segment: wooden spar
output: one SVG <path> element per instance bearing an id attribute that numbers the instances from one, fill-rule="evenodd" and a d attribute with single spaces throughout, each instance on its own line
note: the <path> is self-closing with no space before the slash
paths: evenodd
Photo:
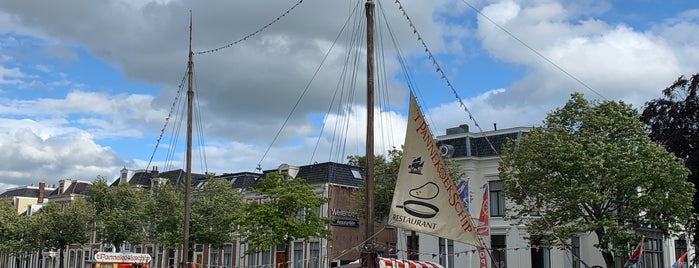
<path id="1" fill-rule="evenodd" d="M 376 259 L 373 240 L 374 228 L 374 135 L 374 43 L 373 37 L 374 33 L 374 4 L 372 0 L 367 0 L 365 7 L 367 22 L 367 101 L 366 156 L 366 168 L 365 173 L 366 181 L 366 190 L 365 195 L 366 199 L 365 234 L 365 241 L 363 259 L 363 264 L 368 268 L 374 268 Z"/>
<path id="2" fill-rule="evenodd" d="M 190 11 L 190 31 L 189 42 L 188 65 L 188 80 L 187 103 L 187 116 L 186 157 L 185 193 L 184 200 L 185 198 L 183 241 L 183 248 L 181 266 L 183 268 L 191 264 L 191 258 L 189 252 L 189 233 L 190 213 L 191 202 L 190 198 L 191 192 L 191 179 L 192 135 L 192 116 L 194 92 L 193 91 L 193 63 L 192 40 L 192 22 L 191 9 Z"/>

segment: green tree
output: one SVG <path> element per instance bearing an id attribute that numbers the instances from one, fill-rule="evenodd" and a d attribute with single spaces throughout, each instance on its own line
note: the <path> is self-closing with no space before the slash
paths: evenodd
<path id="1" fill-rule="evenodd" d="M 232 241 L 237 221 L 242 209 L 242 196 L 232 188 L 229 181 L 211 176 L 207 180 L 200 191 L 195 192 L 192 204 L 191 235 L 191 239 L 193 243 L 208 245 L 218 248 L 222 247 L 225 242 Z"/>
<path id="2" fill-rule="evenodd" d="M 245 254 L 252 254 L 261 250 L 266 250 L 278 245 L 286 245 L 286 256 L 289 256 L 288 249 L 291 242 L 297 239 L 307 239 L 312 237 L 330 239 L 330 233 L 327 227 L 330 221 L 327 217 L 321 217 L 316 210 L 328 201 L 328 199 L 317 195 L 314 190 L 304 179 L 294 178 L 276 173 L 269 173 L 258 181 L 258 185 L 249 191 L 258 195 L 258 199 L 245 204 L 243 208 L 244 215 L 239 219 L 239 234 L 242 242 L 250 246 Z"/>
<path id="3" fill-rule="evenodd" d="M 389 214 L 396 184 L 397 176 L 403 154 L 402 150 L 394 147 L 388 151 L 388 158 L 383 155 L 379 155 L 375 156 L 374 195 L 374 215 L 377 220 L 381 220 L 388 216 Z M 465 174 L 458 163 L 449 157 L 444 160 L 452 180 L 457 181 L 465 176 Z M 353 199 L 360 205 L 356 211 L 358 215 L 365 215 L 365 201 L 366 189 L 363 183 L 358 190 L 354 192 Z M 355 156 L 347 156 L 348 164 L 365 168 L 366 160 L 365 156 Z"/>
<path id="4" fill-rule="evenodd" d="M 514 151 L 503 150 L 500 176 L 504 181 L 504 195 L 517 205 L 509 208 L 508 215 L 527 225 L 533 243 L 546 245 L 559 238 L 565 240 L 578 233 L 594 233 L 600 242 L 595 245 L 601 252 L 607 267 L 615 267 L 614 256 L 626 257 L 640 239 L 639 228 L 656 228 L 670 232 L 682 230 L 681 225 L 691 218 L 691 197 L 694 189 L 691 183 L 685 181 L 688 172 L 680 160 L 661 147 L 651 142 L 644 131 L 637 111 L 622 102 L 605 101 L 591 105 L 580 93 L 574 93 L 563 108 L 559 108 L 548 114 L 543 127 L 533 129 L 518 142 Z M 546 217 L 530 217 L 533 210 L 543 213 Z M 510 148 L 515 148 L 515 144 L 509 143 Z"/>
<path id="5" fill-rule="evenodd" d="M 42 247 L 57 249 L 59 252 L 60 267 L 64 268 L 64 250 L 68 245 L 76 243 L 81 244 L 89 242 L 90 234 L 90 224 L 94 216 L 94 210 L 84 199 L 76 199 L 73 203 L 67 204 L 63 204 L 52 202 L 40 209 L 36 215 L 35 231 L 42 242 Z"/>
<path id="6" fill-rule="evenodd" d="M 678 157 L 684 159 L 685 165 L 691 172 L 687 180 L 694 183 L 695 191 L 693 202 L 694 211 L 695 215 L 699 215 L 699 173 L 699 97 L 698 93 L 699 87 L 699 73 L 688 79 L 681 75 L 672 85 L 663 90 L 663 98 L 651 100 L 647 102 L 641 116 L 641 120 L 645 125 L 651 140 L 663 146 Z M 694 221 L 694 244 L 699 243 L 699 222 Z"/>
<path id="7" fill-rule="evenodd" d="M 184 218 L 184 201 L 183 194 L 176 191 L 170 183 L 154 186 L 152 195 L 153 201 L 149 210 L 150 226 L 150 233 L 151 238 L 158 242 L 168 249 L 176 249 L 182 242 Z"/>
<path id="8" fill-rule="evenodd" d="M 131 189 L 128 184 L 120 184 L 116 186 L 110 187 L 104 178 L 98 178 L 86 191 L 86 200 L 95 207 L 96 215 L 95 225 L 97 234 L 103 242 L 110 243 L 120 252 L 122 243 L 127 242 L 133 244 L 142 242 L 146 235 L 146 231 L 149 225 L 149 220 L 147 210 L 150 203 L 151 196 L 147 191 L 140 189 Z"/>
<path id="9" fill-rule="evenodd" d="M 23 215 L 19 215 L 10 200 L 0 200 L 0 253 L 5 253 L 17 256 L 31 252 L 40 248 L 37 243 L 38 240 L 31 228 L 34 218 Z"/>

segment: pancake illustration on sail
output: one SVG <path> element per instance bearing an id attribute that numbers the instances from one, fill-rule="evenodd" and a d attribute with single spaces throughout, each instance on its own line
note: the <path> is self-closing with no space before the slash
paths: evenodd
<path id="1" fill-rule="evenodd" d="M 397 205 L 396 208 L 402 208 L 404 211 L 412 216 L 425 219 L 432 218 L 439 212 L 439 208 L 432 204 L 425 201 L 433 199 L 438 196 L 439 192 L 439 188 L 434 182 L 428 182 L 417 188 L 410 189 L 409 194 L 413 199 L 409 199 L 404 201 L 402 205 Z"/>

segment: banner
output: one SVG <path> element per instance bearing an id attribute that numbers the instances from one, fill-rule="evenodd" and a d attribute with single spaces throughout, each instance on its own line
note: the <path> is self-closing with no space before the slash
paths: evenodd
<path id="1" fill-rule="evenodd" d="M 481 243 L 479 241 L 469 213 L 462 202 L 459 193 L 449 175 L 446 167 L 438 148 L 413 95 L 411 93 L 410 107 L 404 149 L 389 216 L 388 223 L 394 226 L 414 231 L 432 235 L 480 247 Z"/>
<path id="2" fill-rule="evenodd" d="M 482 187 L 484 191 L 483 193 L 480 213 L 477 228 L 477 233 L 481 236 L 490 237 L 489 230 L 490 230 L 489 225 L 489 184 L 486 182 Z M 480 259 L 480 268 L 488 268 L 487 257 L 482 248 L 478 248 L 478 251 Z"/>

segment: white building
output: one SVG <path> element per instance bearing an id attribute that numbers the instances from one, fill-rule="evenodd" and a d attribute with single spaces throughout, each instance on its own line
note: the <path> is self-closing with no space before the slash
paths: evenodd
<path id="1" fill-rule="evenodd" d="M 440 152 L 458 162 L 469 179 L 470 197 L 469 211 L 476 224 L 481 208 L 484 184 L 489 184 L 490 238 L 483 242 L 491 248 L 492 258 L 499 268 L 513 267 L 518 268 L 572 268 L 600 266 L 605 267 L 604 261 L 598 249 L 593 246 L 597 241 L 595 234 L 583 234 L 565 243 L 573 246 L 568 248 L 532 245 L 526 238 L 528 235 L 524 226 L 518 226 L 503 219 L 506 209 L 510 205 L 501 193 L 502 183 L 498 176 L 499 151 L 508 138 L 519 139 L 531 129 L 526 127 L 513 128 L 489 131 L 482 133 L 469 132 L 467 125 L 448 129 L 446 135 L 436 137 Z M 479 256 L 473 246 L 442 239 L 434 236 L 402 230 L 398 238 L 398 258 L 428 260 L 438 262 L 446 268 L 459 267 L 479 267 Z M 686 240 L 668 236 L 656 230 L 647 230 L 644 256 L 644 260 L 639 267 L 669 267 L 687 247 Z M 618 260 L 617 266 L 622 268 L 623 260 Z M 494 153 L 493 148 L 498 149 L 498 154 Z M 496 267 L 490 263 L 488 267 Z"/>

